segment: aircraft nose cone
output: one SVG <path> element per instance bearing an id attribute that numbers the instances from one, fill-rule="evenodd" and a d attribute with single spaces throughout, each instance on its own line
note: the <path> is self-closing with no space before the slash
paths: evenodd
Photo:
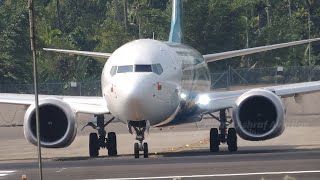
<path id="1" fill-rule="evenodd" d="M 126 83 L 118 84 L 117 87 L 116 92 L 120 107 L 118 107 L 118 111 L 122 112 L 118 114 L 122 119 L 135 120 L 147 120 L 148 116 L 148 112 L 152 111 L 150 108 L 150 104 L 152 104 L 153 100 L 153 86 L 152 82 L 147 80 L 148 79 L 129 79 L 124 82 Z"/>
<path id="2" fill-rule="evenodd" d="M 144 79 L 128 79 L 122 83 L 117 85 L 117 91 L 119 96 L 121 96 L 121 101 L 127 100 L 138 101 L 143 101 L 144 97 L 149 98 L 147 97 L 152 97 L 152 83 L 150 80 Z"/>
<path id="3" fill-rule="evenodd" d="M 107 96 L 108 100 L 107 102 L 108 108 L 112 114 L 122 122 L 132 121 L 136 121 L 149 120 L 151 125 L 156 125 L 163 121 L 168 119 L 176 110 L 178 106 L 178 100 L 173 102 L 165 100 L 169 98 L 174 94 L 174 89 L 165 89 L 164 84 L 161 84 L 161 89 L 157 89 L 157 80 L 151 77 L 140 75 L 130 75 L 130 77 L 120 77 L 119 75 L 117 81 L 114 81 L 111 96 Z M 163 96 L 168 96 L 168 98 L 159 97 L 159 93 Z"/>

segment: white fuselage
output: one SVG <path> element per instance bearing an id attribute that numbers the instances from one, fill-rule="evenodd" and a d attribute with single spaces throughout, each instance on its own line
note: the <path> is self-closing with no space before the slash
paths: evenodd
<path id="1" fill-rule="evenodd" d="M 185 103 L 181 104 L 183 101 L 190 104 L 194 98 L 194 94 L 200 91 L 207 91 L 210 87 L 210 79 L 207 67 L 202 57 L 198 52 L 191 48 L 181 44 L 171 44 L 149 39 L 143 39 L 130 42 L 117 49 L 107 61 L 103 70 L 102 77 L 102 88 L 103 96 L 107 102 L 107 106 L 112 115 L 123 122 L 148 120 L 151 125 L 165 124 L 173 120 L 180 113 L 184 112 L 186 108 L 190 106 Z"/>

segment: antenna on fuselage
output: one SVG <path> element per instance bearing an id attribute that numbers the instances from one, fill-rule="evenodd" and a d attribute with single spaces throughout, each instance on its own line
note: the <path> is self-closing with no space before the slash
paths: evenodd
<path id="1" fill-rule="evenodd" d="M 169 42 L 180 43 L 182 43 L 183 38 L 182 25 L 182 18 L 183 4 L 182 0 L 172 0 L 172 13 L 171 24 L 171 28 L 169 38 Z"/>

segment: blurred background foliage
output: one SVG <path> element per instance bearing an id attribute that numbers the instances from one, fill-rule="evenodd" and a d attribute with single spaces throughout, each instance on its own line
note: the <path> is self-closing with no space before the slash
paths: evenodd
<path id="1" fill-rule="evenodd" d="M 88 57 L 79 57 L 41 51 L 45 47 L 106 52 L 112 52 L 125 43 L 140 38 L 153 38 L 163 41 L 167 41 L 170 27 L 171 7 L 171 0 L 38 0 L 35 2 L 36 8 L 36 24 L 40 82 L 45 83 L 53 82 L 86 81 L 100 79 L 101 72 L 106 59 L 96 59 Z M 313 0 L 187 0 L 184 3 L 184 21 L 185 43 L 205 54 L 246 48 L 311 38 L 320 37 L 320 1 Z M 0 83 L 32 83 L 32 67 L 29 40 L 29 31 L 27 1 L 21 0 L 0 0 Z M 225 70 L 229 67 L 236 68 L 291 66 L 306 66 L 320 65 L 320 43 L 310 44 L 263 53 L 209 64 L 210 70 L 215 71 Z"/>

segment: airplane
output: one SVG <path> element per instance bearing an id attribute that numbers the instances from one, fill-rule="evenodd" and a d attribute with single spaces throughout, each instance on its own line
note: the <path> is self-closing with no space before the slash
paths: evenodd
<path id="1" fill-rule="evenodd" d="M 41 146 L 47 148 L 61 148 L 69 146 L 74 140 L 77 130 L 77 113 L 83 113 L 90 114 L 96 117 L 96 123 L 88 122 L 87 126 L 94 128 L 98 132 L 89 134 L 89 157 L 98 157 L 100 149 L 107 149 L 109 157 L 118 155 L 116 132 L 106 132 L 105 127 L 116 119 L 127 125 L 129 132 L 136 135 L 133 151 L 135 158 L 140 158 L 140 151 L 144 158 L 148 158 L 148 143 L 143 141 L 150 127 L 161 127 L 196 122 L 202 119 L 203 115 L 208 114 L 220 122 L 219 128 L 211 128 L 209 133 L 210 139 L 210 152 L 218 152 L 221 144 L 227 144 L 229 151 L 234 152 L 238 150 L 237 140 L 238 136 L 246 140 L 257 141 L 271 139 L 281 135 L 284 130 L 285 108 L 281 98 L 288 97 L 295 97 L 305 94 L 320 91 L 320 81 L 232 91 L 218 92 L 209 90 L 211 81 L 207 64 L 213 62 L 246 55 L 318 41 L 320 38 L 304 40 L 219 53 L 203 55 L 191 47 L 182 43 L 183 38 L 182 27 L 182 0 L 172 0 L 172 19 L 169 40 L 165 42 L 151 39 L 139 39 L 125 44 L 112 53 L 106 53 L 45 48 L 44 50 L 75 55 L 81 55 L 99 58 L 108 58 L 101 75 L 102 97 L 91 97 L 40 95 L 39 100 L 40 134 Z M 24 117 L 24 136 L 32 144 L 37 145 L 34 94 L 10 94 L 0 93 L 0 103 L 23 105 L 28 107 Z M 226 113 L 229 109 L 232 110 L 232 121 L 228 121 Z M 108 120 L 104 119 L 106 114 L 113 116 Z M 233 120 L 234 128 L 228 128 Z M 214 112 L 219 112 L 219 116 L 213 116 Z"/>

